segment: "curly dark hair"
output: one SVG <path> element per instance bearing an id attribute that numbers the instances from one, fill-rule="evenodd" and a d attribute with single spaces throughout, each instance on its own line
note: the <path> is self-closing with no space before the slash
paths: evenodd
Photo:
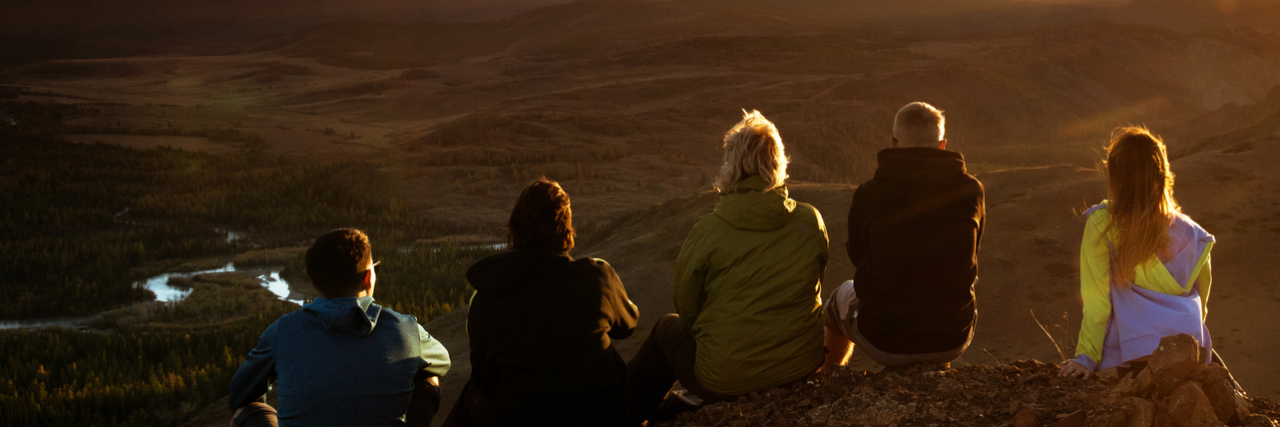
<path id="1" fill-rule="evenodd" d="M 554 250 L 567 252 L 574 247 L 575 232 L 572 225 L 572 216 L 569 196 L 557 182 L 549 180 L 543 177 L 527 186 L 520 194 L 513 208 L 508 224 L 508 241 L 512 248 L 517 249 L 533 248 Z"/>

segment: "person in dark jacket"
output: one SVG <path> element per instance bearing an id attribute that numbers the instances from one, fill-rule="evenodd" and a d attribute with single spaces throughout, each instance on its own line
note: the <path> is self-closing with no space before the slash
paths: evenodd
<path id="1" fill-rule="evenodd" d="M 946 150 L 945 121 L 943 113 L 929 104 L 917 102 L 904 106 L 895 117 L 892 146 L 878 153 L 879 166 L 873 178 L 856 189 L 849 214 L 847 251 L 856 270 L 854 279 L 839 286 L 824 304 L 826 317 L 825 342 L 828 352 L 824 366 L 843 365 L 856 347 L 876 363 L 893 368 L 921 362 L 946 364 L 962 355 L 970 344 L 977 314 L 973 289 L 977 279 L 977 256 L 985 223 L 984 188 L 978 180 L 967 173 L 962 154 Z"/>
<path id="2" fill-rule="evenodd" d="M 467 325 L 470 342 L 471 377 L 444 425 L 449 426 L 609 426 L 618 423 L 626 377 L 626 365 L 611 341 L 631 336 L 638 320 L 638 309 L 629 299 L 618 275 L 608 263 L 599 259 L 570 257 L 575 242 L 569 197 L 557 183 L 542 178 L 523 189 L 508 222 L 510 251 L 477 261 L 466 274 L 475 291 L 470 305 Z"/>
<path id="3" fill-rule="evenodd" d="M 306 252 L 306 271 L 317 291 L 324 297 L 281 317 L 264 331 L 254 349 L 248 354 L 229 384 L 229 406 L 234 412 L 232 426 L 339 426 L 429 426 L 440 402 L 438 376 L 444 375 L 451 365 L 448 351 L 417 323 L 417 318 L 374 304 L 373 295 L 376 279 L 368 237 L 359 230 L 347 228 L 324 233 Z M 263 401 L 270 382 L 275 382 L 280 407 L 278 413 Z"/>

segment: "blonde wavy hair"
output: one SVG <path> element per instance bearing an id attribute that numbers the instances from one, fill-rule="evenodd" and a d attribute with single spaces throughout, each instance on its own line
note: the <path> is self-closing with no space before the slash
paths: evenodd
<path id="1" fill-rule="evenodd" d="M 1153 134 L 1146 127 L 1128 126 L 1114 129 L 1107 150 L 1106 170 L 1108 178 L 1108 210 L 1112 218 L 1104 237 L 1113 230 L 1118 232 L 1118 237 L 1114 243 L 1115 265 L 1114 278 L 1119 285 L 1133 281 L 1136 267 L 1156 255 L 1169 244 L 1168 228 L 1180 209 L 1173 195 L 1174 175 L 1170 168 L 1165 145 L 1160 137 Z"/>
<path id="2" fill-rule="evenodd" d="M 757 175 L 766 181 L 767 185 L 764 191 L 769 191 L 784 185 L 788 176 L 786 171 L 789 160 L 785 154 L 783 143 L 776 126 L 755 109 L 750 112 L 744 111 L 743 119 L 726 132 L 723 142 L 724 162 L 713 184 L 717 190 L 722 190 L 748 176 Z"/>

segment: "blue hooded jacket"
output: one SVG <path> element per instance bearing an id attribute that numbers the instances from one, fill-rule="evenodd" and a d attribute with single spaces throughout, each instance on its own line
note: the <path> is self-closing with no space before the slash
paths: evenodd
<path id="1" fill-rule="evenodd" d="M 266 329 L 231 380 L 229 401 L 232 411 L 265 397 L 269 381 L 275 380 L 279 401 L 278 415 L 281 426 L 384 426 L 402 425 L 411 397 L 414 373 L 422 369 L 436 376 L 444 375 L 451 365 L 447 350 L 417 323 L 417 319 L 374 304 L 372 297 L 319 298 L 298 311 L 284 315 Z"/>

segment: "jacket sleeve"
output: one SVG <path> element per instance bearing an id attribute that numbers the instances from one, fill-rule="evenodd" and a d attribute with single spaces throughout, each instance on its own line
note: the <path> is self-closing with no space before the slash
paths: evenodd
<path id="1" fill-rule="evenodd" d="M 702 221 L 698 222 L 684 242 L 676 261 L 673 289 L 674 293 L 674 304 L 683 326 L 690 331 L 706 301 L 705 285 L 706 275 L 709 268 L 706 256 L 698 247 L 703 238 L 698 231 Z"/>
<path id="2" fill-rule="evenodd" d="M 612 339 L 624 339 L 629 337 L 633 334 L 639 319 L 639 313 L 638 309 L 628 296 L 621 280 L 614 269 L 604 260 L 595 259 L 603 266 L 602 270 L 605 274 L 602 292 L 602 305 L 607 308 L 610 319 L 610 329 L 607 335 Z"/>
<path id="3" fill-rule="evenodd" d="M 451 366 L 451 360 L 447 349 L 437 340 L 429 334 L 425 330 L 420 324 L 417 324 L 419 334 L 422 364 L 421 369 L 426 371 L 435 376 L 443 376 L 448 372 Z"/>
<path id="4" fill-rule="evenodd" d="M 229 406 L 233 412 L 240 408 L 256 401 L 264 401 L 268 388 L 268 383 L 276 377 L 276 356 L 277 334 L 279 319 L 267 328 L 260 337 L 254 349 L 247 354 L 245 360 L 240 366 L 229 383 Z"/>
<path id="5" fill-rule="evenodd" d="M 846 242 L 846 251 L 849 258 L 853 265 L 857 268 L 861 262 L 863 257 L 863 250 L 866 246 L 866 230 L 864 229 L 865 205 L 862 200 L 863 191 L 867 184 L 864 184 L 855 191 L 850 208 L 847 221 L 848 238 Z"/>
<path id="6" fill-rule="evenodd" d="M 1109 216 L 1103 209 L 1091 215 L 1086 224 L 1085 231 L 1081 245 L 1080 254 L 1081 297 L 1083 302 L 1083 314 L 1075 360 L 1094 371 L 1101 359 L 1108 323 L 1111 313 L 1110 288 L 1110 255 L 1104 234 Z"/>

